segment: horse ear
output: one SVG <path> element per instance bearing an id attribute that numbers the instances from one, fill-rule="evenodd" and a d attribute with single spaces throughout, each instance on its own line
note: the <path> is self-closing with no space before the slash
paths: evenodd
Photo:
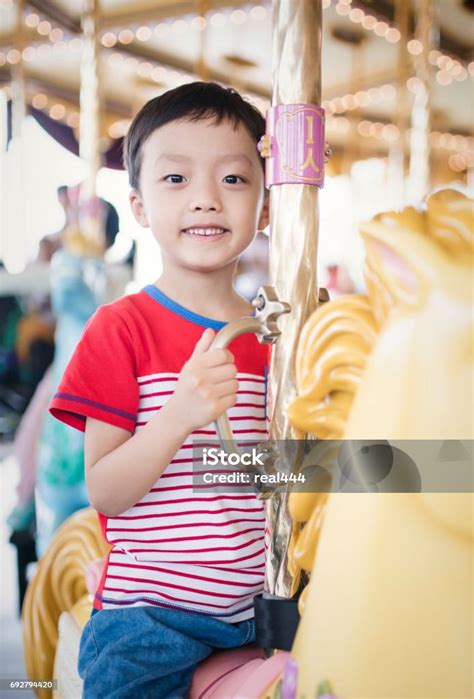
<path id="1" fill-rule="evenodd" d="M 395 302 L 410 306 L 422 303 L 428 292 L 438 283 L 440 270 L 443 265 L 441 250 L 428 238 L 425 215 L 412 208 L 408 208 L 400 213 L 379 214 L 371 222 L 361 225 L 361 234 L 364 240 L 366 251 L 367 278 L 377 277 Z"/>

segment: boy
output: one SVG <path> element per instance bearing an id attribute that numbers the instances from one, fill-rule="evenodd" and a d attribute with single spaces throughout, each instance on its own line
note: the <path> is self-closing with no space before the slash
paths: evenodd
<path id="1" fill-rule="evenodd" d="M 236 647 L 254 641 L 253 597 L 262 590 L 264 570 L 264 510 L 253 494 L 218 495 L 210 489 L 192 491 L 192 444 L 195 439 L 216 439 L 213 421 L 227 410 L 235 433 L 242 440 L 260 440 L 266 432 L 265 397 L 266 348 L 251 334 L 234 340 L 231 350 L 209 349 L 215 333 L 228 322 L 253 313 L 253 307 L 236 294 L 231 284 L 238 258 L 252 241 L 258 228 L 265 225 L 263 168 L 256 146 L 265 129 L 263 117 L 235 92 L 211 83 L 186 84 L 148 102 L 134 119 L 125 144 L 125 160 L 130 179 L 132 211 L 141 226 L 150 227 L 161 248 L 163 272 L 155 284 L 99 309 L 87 326 L 50 408 L 54 416 L 85 431 L 85 466 L 89 500 L 98 513 L 104 537 L 112 546 L 94 601 L 94 610 L 81 639 L 79 670 L 84 680 L 85 698 L 186 697 L 195 667 L 215 649 Z"/>

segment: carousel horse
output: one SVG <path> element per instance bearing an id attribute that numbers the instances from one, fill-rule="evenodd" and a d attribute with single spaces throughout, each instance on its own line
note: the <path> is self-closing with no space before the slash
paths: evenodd
<path id="1" fill-rule="evenodd" d="M 472 697 L 473 685 L 472 563 L 474 559 L 473 494 L 467 493 L 387 492 L 319 494 L 291 494 L 290 508 L 295 521 L 305 525 L 291 546 L 293 566 L 311 570 L 310 581 L 303 594 L 303 614 L 292 651 L 292 691 L 286 696 L 311 698 L 332 692 L 342 697 L 412 697 L 437 698 Z M 425 211 L 409 208 L 400 213 L 380 214 L 361 228 L 366 250 L 367 296 L 341 298 L 322 307 L 309 318 L 302 333 L 297 359 L 298 396 L 288 414 L 295 428 L 324 439 L 369 440 L 470 440 L 474 431 L 472 395 L 474 373 L 472 299 L 474 266 L 473 201 L 454 191 L 441 191 L 429 198 Z M 447 470 L 456 457 L 439 458 Z"/>
<path id="2" fill-rule="evenodd" d="M 468 697 L 471 640 L 470 631 L 470 568 L 473 552 L 471 495 L 389 494 L 335 494 L 295 493 L 290 496 L 290 512 L 299 525 L 290 546 L 289 565 L 311 572 L 310 582 L 300 600 L 302 618 L 291 656 L 280 652 L 265 661 L 263 653 L 254 647 L 219 653 L 203 662 L 195 673 L 190 699 L 263 699 L 276 697 L 312 699 L 329 693 L 328 679 L 342 697 Z M 297 376 L 299 396 L 288 411 L 295 429 L 321 438 L 464 439 L 472 436 L 472 406 L 468 403 L 473 359 L 468 347 L 472 334 L 469 293 L 472 271 L 472 243 L 467 230 L 472 208 L 468 200 L 455 192 L 441 192 L 430 199 L 426 213 L 409 209 L 401 214 L 383 214 L 363 228 L 367 257 L 368 296 L 350 296 L 323 305 L 306 323 L 298 349 Z M 90 612 L 85 580 L 87 564 L 99 556 L 96 549 L 89 551 L 80 564 L 80 582 L 67 577 L 68 556 L 56 557 L 67 545 L 69 534 L 80 539 L 81 522 L 70 519 L 65 524 L 45 556 L 28 591 L 24 614 L 27 665 L 30 676 L 51 676 L 60 612 L 62 616 L 54 676 L 59 680 L 58 698 L 77 697 L 80 681 L 76 674 L 76 694 L 67 691 L 67 675 L 75 672 L 78 638 Z M 69 599 L 59 602 L 59 586 L 68 583 L 74 590 Z M 71 616 L 75 623 L 75 648 L 68 648 Z M 29 656 L 42 663 L 32 671 Z M 81 514 L 89 525 L 92 510 Z M 443 326 L 449 317 L 450 333 Z"/>

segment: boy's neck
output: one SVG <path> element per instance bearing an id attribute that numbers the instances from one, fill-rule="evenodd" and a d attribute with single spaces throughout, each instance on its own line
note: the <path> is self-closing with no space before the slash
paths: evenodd
<path id="1" fill-rule="evenodd" d="M 177 270 L 165 265 L 162 274 L 154 283 L 157 288 L 177 303 L 191 311 L 203 316 L 222 321 L 231 321 L 253 313 L 253 306 L 237 294 L 233 287 L 233 280 L 235 265 L 231 267 L 206 273 L 190 270 Z"/>

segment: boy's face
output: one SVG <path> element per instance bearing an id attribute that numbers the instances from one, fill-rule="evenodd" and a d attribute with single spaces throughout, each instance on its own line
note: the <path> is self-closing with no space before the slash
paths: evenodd
<path id="1" fill-rule="evenodd" d="M 154 131 L 144 144 L 140 181 L 140 192 L 133 191 L 129 197 L 137 221 L 143 226 L 150 227 L 161 248 L 164 265 L 168 262 L 178 267 L 203 271 L 210 271 L 231 265 L 252 241 L 257 230 L 264 197 L 264 176 L 255 142 L 242 124 L 235 129 L 227 119 L 218 125 L 211 119 L 198 121 L 173 121 Z"/>

